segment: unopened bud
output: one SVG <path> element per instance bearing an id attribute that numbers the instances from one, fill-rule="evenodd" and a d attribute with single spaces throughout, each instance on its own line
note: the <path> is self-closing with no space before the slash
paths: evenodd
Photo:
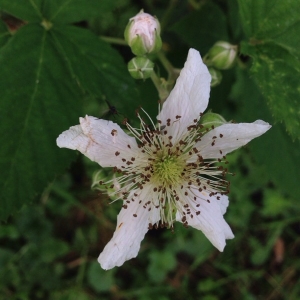
<path id="1" fill-rule="evenodd" d="M 205 130 L 207 128 L 211 129 L 222 125 L 228 123 L 221 115 L 214 113 L 210 112 L 205 113 L 200 119 L 200 124 L 204 126 Z"/>
<path id="2" fill-rule="evenodd" d="M 210 82 L 211 87 L 214 87 L 220 84 L 222 80 L 222 73 L 220 71 L 215 69 L 216 68 L 209 67 L 208 69 L 211 76 L 211 84 Z"/>
<path id="3" fill-rule="evenodd" d="M 219 41 L 209 50 L 208 55 L 208 59 L 210 64 L 215 68 L 223 70 L 228 69 L 232 67 L 235 61 L 237 54 L 237 46 L 229 44 L 228 42 L 220 41 Z"/>
<path id="4" fill-rule="evenodd" d="M 128 64 L 128 70 L 132 77 L 136 79 L 146 79 L 150 77 L 152 73 L 154 68 L 154 64 L 152 61 L 145 57 L 136 57 L 132 59 L 131 59 Z"/>
<path id="5" fill-rule="evenodd" d="M 126 27 L 124 35 L 126 41 L 131 48 L 132 51 L 135 55 L 140 56 L 144 55 L 148 53 L 153 53 L 158 51 L 161 49 L 162 43 L 160 35 L 160 24 L 158 20 L 154 17 L 149 14 L 145 13 L 141 10 L 136 16 L 130 19 L 128 24 Z"/>

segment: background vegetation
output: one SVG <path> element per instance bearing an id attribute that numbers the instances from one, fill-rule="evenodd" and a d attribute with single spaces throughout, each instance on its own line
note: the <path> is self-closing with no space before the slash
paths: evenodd
<path id="1" fill-rule="evenodd" d="M 0 215 L 2 222 L 0 228 L 0 299 L 37 299 L 70 300 L 115 299 L 201 299 L 205 300 L 226 299 L 300 299 L 300 294 L 300 220 L 299 189 L 300 147 L 300 76 L 300 21 L 299 2 L 295 0 L 280 1 L 276 0 L 152 1 L 116 0 L 30 0 L 22 1 L 0 0 L 0 145 Z M 95 260 L 113 234 L 116 219 L 121 203 L 110 205 L 106 196 L 90 189 L 92 174 L 100 168 L 74 151 L 57 148 L 55 140 L 60 133 L 78 122 L 78 117 L 87 114 L 120 122 L 125 116 L 134 122 L 134 110 L 140 105 L 155 118 L 157 111 L 158 95 L 151 81 L 134 81 L 128 73 L 126 64 L 133 56 L 129 48 L 117 42 L 123 38 L 123 31 L 129 19 L 142 9 L 157 16 L 162 25 L 163 51 L 173 65 L 182 68 L 189 48 L 194 46 L 203 56 L 216 41 L 223 40 L 239 46 L 239 60 L 234 68 L 222 72 L 222 83 L 212 89 L 209 108 L 230 120 L 248 123 L 260 118 L 274 125 L 268 133 L 227 157 L 230 161 L 229 169 L 237 175 L 231 178 L 230 205 L 225 217 L 236 235 L 235 239 L 229 241 L 223 253 L 219 253 L 199 231 L 176 224 L 174 234 L 168 230 L 152 230 L 146 235 L 138 257 L 113 270 L 103 271 Z M 163 78 L 166 74 L 159 60 L 153 55 L 157 71 Z"/>

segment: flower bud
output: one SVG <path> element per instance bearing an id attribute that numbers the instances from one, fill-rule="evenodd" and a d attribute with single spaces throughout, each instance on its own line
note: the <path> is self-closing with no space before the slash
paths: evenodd
<path id="1" fill-rule="evenodd" d="M 144 55 L 148 53 L 153 53 L 159 51 L 162 45 L 160 34 L 160 24 L 158 20 L 154 17 L 149 14 L 145 13 L 141 10 L 136 16 L 130 19 L 128 24 L 126 27 L 124 35 L 126 41 L 131 48 L 132 51 L 135 55 L 140 56 Z"/>
<path id="2" fill-rule="evenodd" d="M 119 191 L 121 187 L 119 182 L 116 177 L 116 175 L 109 171 L 101 169 L 93 174 L 92 180 L 92 184 L 91 188 L 97 190 L 106 192 L 113 201 L 121 196 L 118 192 Z"/>
<path id="3" fill-rule="evenodd" d="M 128 64 L 128 70 L 132 77 L 136 79 L 146 79 L 150 77 L 152 73 L 154 68 L 154 64 L 152 61 L 145 57 L 136 57 L 132 59 L 131 59 Z"/>
<path id="4" fill-rule="evenodd" d="M 220 71 L 215 69 L 216 68 L 209 67 L 208 69 L 211 76 L 211 84 L 210 82 L 211 87 L 214 87 L 220 84 L 222 80 L 222 73 Z"/>
<path id="5" fill-rule="evenodd" d="M 219 41 L 209 50 L 208 55 L 209 63 L 215 68 L 223 70 L 228 69 L 232 67 L 235 61 L 237 54 L 237 46 L 229 44 L 228 42 L 220 41 Z"/>
<path id="6" fill-rule="evenodd" d="M 222 125 L 228 123 L 221 115 L 214 113 L 210 112 L 205 113 L 200 119 L 200 124 L 204 126 L 204 129 L 208 128 L 211 129 Z"/>

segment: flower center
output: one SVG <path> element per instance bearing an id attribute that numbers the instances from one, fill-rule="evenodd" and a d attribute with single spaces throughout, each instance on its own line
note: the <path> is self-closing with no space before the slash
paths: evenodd
<path id="1" fill-rule="evenodd" d="M 172 185 L 170 186 L 178 185 L 181 181 L 182 177 L 181 174 L 184 168 L 182 162 L 176 157 L 169 155 L 158 155 L 158 158 L 154 161 L 153 166 L 154 173 L 152 178 L 156 181 L 155 182 L 166 187 Z"/>

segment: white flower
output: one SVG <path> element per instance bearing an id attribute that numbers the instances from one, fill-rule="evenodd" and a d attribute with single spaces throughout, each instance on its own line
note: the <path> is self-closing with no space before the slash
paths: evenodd
<path id="1" fill-rule="evenodd" d="M 158 126 L 152 123 L 149 127 L 138 114 L 141 121 L 141 130 L 136 129 L 126 124 L 133 136 L 129 136 L 116 123 L 88 116 L 80 119 L 80 125 L 74 126 L 60 135 L 57 140 L 58 146 L 78 150 L 103 167 L 113 167 L 116 172 L 120 174 L 118 181 L 122 188 L 115 193 L 123 195 L 123 207 L 119 213 L 115 233 L 100 255 L 98 260 L 103 269 L 110 269 L 116 266 L 121 266 L 125 261 L 137 256 L 141 242 L 149 228 L 160 226 L 172 227 L 175 220 L 191 226 L 201 230 L 210 241 L 219 251 L 223 251 L 227 239 L 232 239 L 234 235 L 223 217 L 228 205 L 228 183 L 223 177 L 228 170 L 218 166 L 218 162 L 224 161 L 226 154 L 246 144 L 251 140 L 266 132 L 272 126 L 260 120 L 253 123 L 225 124 L 211 130 L 206 133 L 198 123 L 200 116 L 207 107 L 210 89 L 210 75 L 197 50 L 190 49 L 187 60 L 175 85 L 158 116 Z"/>

